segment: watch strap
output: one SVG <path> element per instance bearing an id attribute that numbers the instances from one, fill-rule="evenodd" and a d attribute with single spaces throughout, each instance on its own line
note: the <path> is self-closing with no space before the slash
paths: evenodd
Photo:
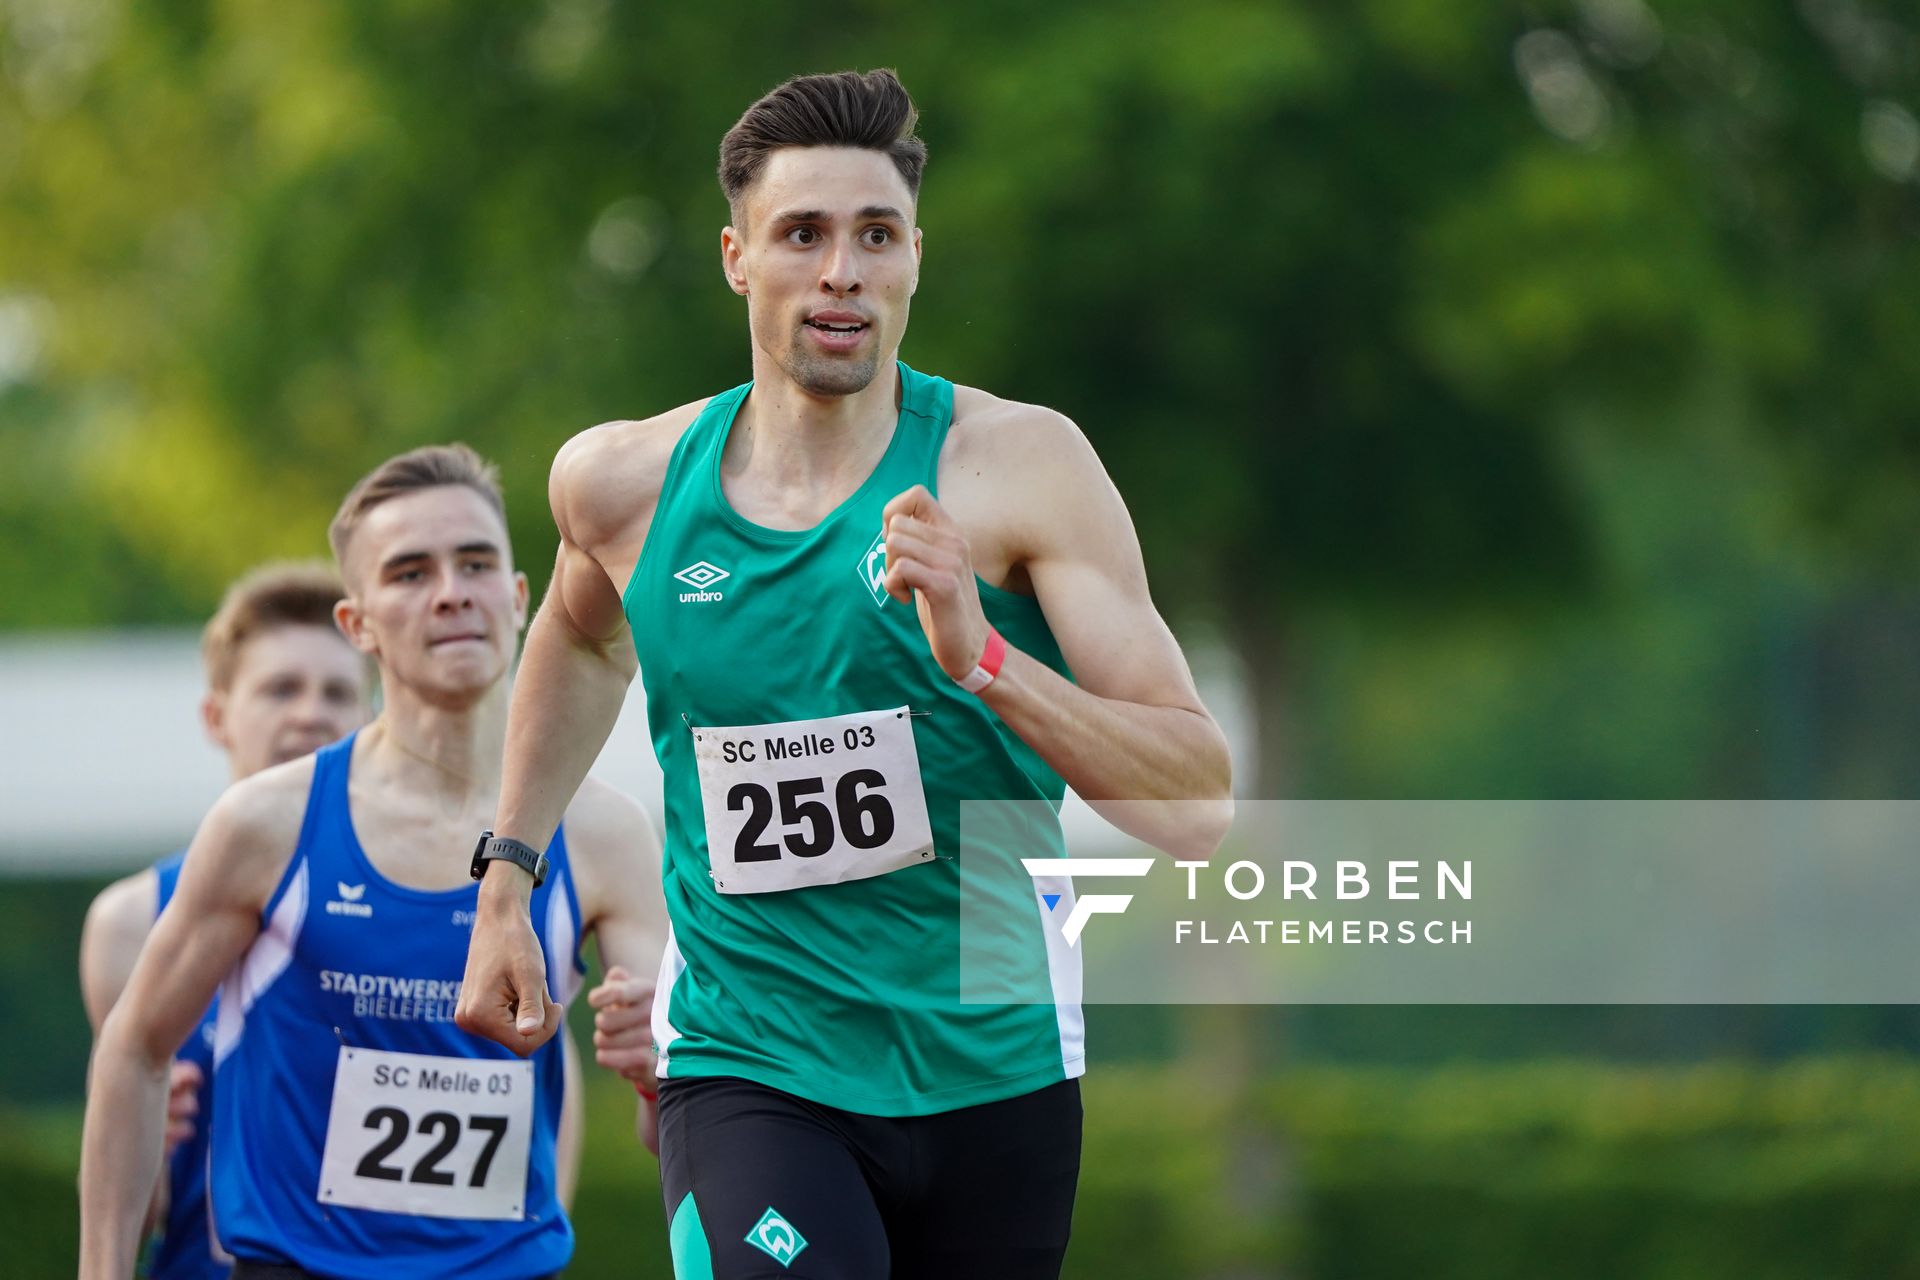
<path id="1" fill-rule="evenodd" d="M 497 837 L 490 831 L 482 833 L 474 853 L 471 869 L 472 879 L 479 880 L 485 875 L 488 861 L 507 860 L 525 871 L 533 878 L 535 888 L 541 887 L 546 877 L 549 860 L 544 853 L 520 841 L 507 837 Z"/>

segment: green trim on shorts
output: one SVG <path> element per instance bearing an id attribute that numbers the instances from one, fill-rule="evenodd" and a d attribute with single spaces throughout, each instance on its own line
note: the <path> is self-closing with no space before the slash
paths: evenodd
<path id="1" fill-rule="evenodd" d="M 670 1248 L 675 1280 L 714 1280 L 714 1271 L 711 1251 L 692 1192 L 688 1191 L 683 1197 L 672 1217 L 670 1225 Z"/>

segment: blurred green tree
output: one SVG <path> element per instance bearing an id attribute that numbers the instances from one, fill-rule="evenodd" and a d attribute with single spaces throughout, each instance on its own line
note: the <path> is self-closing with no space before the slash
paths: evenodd
<path id="1" fill-rule="evenodd" d="M 715 139 L 750 97 L 800 67 L 897 64 L 920 99 L 934 156 L 923 212 L 929 261 L 908 355 L 931 369 L 1065 409 L 1092 434 L 1133 505 L 1160 591 L 1176 614 L 1218 626 L 1247 668 L 1265 743 L 1247 791 L 1288 793 L 1300 619 L 1357 607 L 1407 619 L 1516 608 L 1604 589 L 1618 567 L 1595 525 L 1590 437 L 1683 434 L 1706 412 L 1739 423 L 1739 450 L 1779 460 L 1767 516 L 1903 568 L 1913 561 L 1916 312 L 1901 302 L 1920 281 L 1916 35 L 1856 0 L 1811 0 L 1800 6 L 1457 3 L 1106 5 L 846 6 L 832 23 L 774 8 L 719 32 L 704 16 L 585 1 L 247 6 L 10 0 L 0 41 L 0 442 L 10 475 L 0 499 L 8 582 L 0 626 L 190 620 L 230 574 L 265 553 L 314 551 L 335 495 L 380 455 L 431 438 L 464 437 L 504 463 L 525 561 L 538 572 L 553 542 L 543 504 L 545 465 L 564 436 L 593 420 L 651 412 L 745 376 L 741 316 L 714 272 L 722 206 L 709 176 Z"/>

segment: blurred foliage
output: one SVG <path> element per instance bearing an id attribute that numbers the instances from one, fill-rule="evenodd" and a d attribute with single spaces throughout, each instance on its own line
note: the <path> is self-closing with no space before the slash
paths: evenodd
<path id="1" fill-rule="evenodd" d="M 1418 1071 L 1303 1070 L 1280 1075 L 1263 1090 L 1252 1113 L 1231 1113 L 1174 1071 L 1099 1071 L 1085 1082 L 1088 1120 L 1068 1277 L 1300 1276 L 1308 1280 L 1418 1276 L 1480 1280 L 1635 1276 L 1659 1280 L 1798 1280 L 1810 1276 L 1888 1280 L 1920 1275 L 1920 1234 L 1910 1209 L 1920 1182 L 1920 1071 L 1911 1062 L 1841 1057 L 1763 1069 L 1721 1064 L 1682 1069 L 1631 1069 L 1560 1063 Z M 594 1071 L 588 1093 L 589 1136 L 576 1212 L 576 1279 L 665 1275 L 665 1230 L 655 1165 L 630 1137 L 632 1094 L 618 1081 Z M 0 1226 L 10 1242 L 8 1276 L 28 1280 L 71 1275 L 76 1213 L 73 1191 L 79 1117 L 41 1112 L 5 1116 L 10 1142 L 0 1157 Z M 1236 1126 L 1286 1132 L 1299 1161 L 1301 1215 L 1290 1221 L 1272 1209 L 1234 1219 L 1219 1204 L 1226 1131 Z"/>
<path id="2" fill-rule="evenodd" d="M 1090 432 L 1134 508 L 1161 598 L 1184 619 L 1210 621 L 1240 652 L 1265 742 L 1248 787 L 1593 793 L 1788 786 L 1792 771 L 1738 748 L 1770 616 L 1818 629 L 1807 585 L 1913 579 L 1920 477 L 1920 317 L 1907 301 L 1920 285 L 1920 43 L 1909 17 L 1866 0 L 1751 6 L 1727 0 L 1307 4 L 843 4 L 830 17 L 766 5 L 745 22 L 596 0 L 316 4 L 7 0 L 0 4 L 0 385 L 0 628 L 195 621 L 229 576 L 264 554 L 316 551 L 333 501 L 374 460 L 420 441 L 460 436 L 502 461 L 523 559 L 539 579 L 553 543 L 542 481 L 554 448 L 582 425 L 691 400 L 747 376 L 743 316 L 715 270 L 723 205 L 710 175 L 717 137 L 753 96 L 795 70 L 894 64 L 917 95 L 933 155 L 921 213 L 929 251 L 907 357 L 924 368 L 1064 409 Z M 1375 749 L 1392 722 L 1521 740 L 1503 714 L 1518 696 L 1526 719 L 1593 721 L 1594 750 L 1563 750 L 1538 770 L 1476 752 L 1403 762 Z M 1727 580 L 1691 540 L 1701 531 L 1753 571 Z M 1368 698 L 1364 732 L 1314 704 Z M 1674 484 L 1637 489 L 1640 462 L 1665 468 Z M 1605 686 L 1640 675 L 1652 667 L 1624 705 Z M 1675 744 L 1641 760 L 1621 737 Z"/>

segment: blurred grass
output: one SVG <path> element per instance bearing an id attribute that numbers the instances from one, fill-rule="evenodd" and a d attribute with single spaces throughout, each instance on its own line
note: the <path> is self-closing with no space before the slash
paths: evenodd
<path id="1" fill-rule="evenodd" d="M 1808 1058 L 1778 1066 L 1621 1067 L 1573 1061 L 1426 1070 L 1322 1068 L 1285 1071 L 1235 1107 L 1171 1069 L 1099 1069 L 1086 1081 L 1087 1134 L 1069 1278 L 1259 1276 L 1440 1278 L 1647 1277 L 1654 1279 L 1920 1278 L 1920 1063 L 1896 1057 Z M 631 1094 L 617 1081 L 595 1075 L 589 1086 L 589 1136 L 575 1218 L 580 1244 L 570 1276 L 633 1278 L 669 1274 L 655 1163 L 630 1137 Z M 9 1114 L 0 1161 L 0 1229 L 11 1244 L 5 1275 L 27 1280 L 72 1274 L 78 1113 L 67 1107 Z M 1261 1211 L 1261 1171 L 1237 1166 L 1249 1135 L 1286 1152 L 1298 1181 L 1299 1220 Z"/>

